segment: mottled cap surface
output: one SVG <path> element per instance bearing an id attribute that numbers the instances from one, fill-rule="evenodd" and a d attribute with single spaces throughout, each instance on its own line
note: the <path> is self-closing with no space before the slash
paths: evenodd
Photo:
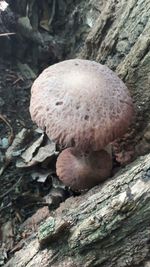
<path id="1" fill-rule="evenodd" d="M 74 146 L 84 149 L 98 150 L 125 133 L 132 120 L 133 114 L 133 106 L 131 98 L 127 88 L 123 82 L 118 78 L 116 74 L 107 67 L 98 63 L 88 60 L 74 59 L 72 60 L 67 60 L 53 65 L 44 70 L 35 81 L 32 87 L 31 94 L 30 111 L 32 119 L 41 128 L 46 131 L 47 134 L 50 139 L 65 147 Z"/>

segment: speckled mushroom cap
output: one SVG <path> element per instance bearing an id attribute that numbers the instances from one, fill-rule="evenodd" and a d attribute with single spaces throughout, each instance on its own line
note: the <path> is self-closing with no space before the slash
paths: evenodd
<path id="1" fill-rule="evenodd" d="M 95 150 L 99 150 L 109 143 L 125 133 L 132 120 L 133 114 L 133 104 L 127 88 L 123 82 L 118 78 L 116 74 L 107 67 L 98 63 L 89 60 L 73 59 L 71 60 L 67 60 L 53 65 L 44 70 L 35 81 L 32 86 L 31 95 L 30 111 L 32 119 L 41 128 L 46 131 L 47 134 L 50 139 L 65 147 L 74 146 L 85 150 L 90 149 Z"/>

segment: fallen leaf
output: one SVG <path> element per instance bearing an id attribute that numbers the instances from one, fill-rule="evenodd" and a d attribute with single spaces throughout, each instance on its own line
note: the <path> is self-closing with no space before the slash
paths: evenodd
<path id="1" fill-rule="evenodd" d="M 19 147 L 23 142 L 23 141 L 26 137 L 28 132 L 27 129 L 23 128 L 16 136 L 11 145 L 11 147 L 10 145 L 6 151 L 5 155 L 4 164 L 1 168 L 0 171 L 0 175 L 2 175 L 2 174 L 7 167 L 10 163 L 15 155 L 16 152 Z M 21 149 L 20 153 L 21 155 L 21 151 L 22 151 Z"/>
<path id="2" fill-rule="evenodd" d="M 0 248 L 0 266 L 3 266 L 8 257 L 7 256 L 7 252 L 5 248 Z"/>
<path id="3" fill-rule="evenodd" d="M 23 142 L 26 137 L 28 132 L 27 129 L 23 128 L 16 136 L 11 145 L 7 150 L 6 153 L 6 158 L 7 160 L 11 160 L 16 151 L 17 151 L 19 147 Z"/>
<path id="4" fill-rule="evenodd" d="M 33 172 L 31 175 L 33 179 L 33 180 L 37 180 L 39 182 L 44 183 L 51 174 L 50 171 L 48 172 L 43 172 L 45 173 L 37 172 Z"/>
<path id="5" fill-rule="evenodd" d="M 42 143 L 44 139 L 44 134 L 42 134 L 32 145 L 23 152 L 21 156 L 25 163 L 26 163 L 30 162 L 33 157 L 33 155 L 38 148 L 39 148 Z"/>
<path id="6" fill-rule="evenodd" d="M 5 11 L 5 10 L 8 6 L 8 3 L 6 1 L 2 0 L 0 2 L 0 10 Z"/>
<path id="7" fill-rule="evenodd" d="M 47 158 L 50 160 L 57 154 L 56 149 L 55 143 L 54 143 L 48 139 L 46 144 L 45 145 L 40 147 L 41 144 L 45 135 L 43 133 L 42 136 L 36 141 L 32 144 L 32 146 L 27 149 L 21 156 L 21 158 L 24 160 L 19 159 L 16 163 L 16 167 L 21 168 L 25 168 L 33 166 L 39 163 L 40 163 L 44 162 Z"/>
<path id="8" fill-rule="evenodd" d="M 38 152 L 36 156 L 35 157 L 34 156 L 32 160 L 36 162 L 43 162 L 44 160 L 53 156 L 57 154 L 55 152 L 56 150 L 55 143 L 52 142 L 48 144 L 43 147 L 40 147 Z"/>
<path id="9" fill-rule="evenodd" d="M 7 221 L 6 223 L 2 225 L 1 229 L 2 237 L 2 243 L 5 245 L 6 251 L 10 251 L 12 249 L 14 241 L 13 238 L 14 234 L 13 236 L 13 228 L 12 223 L 11 221 Z"/>

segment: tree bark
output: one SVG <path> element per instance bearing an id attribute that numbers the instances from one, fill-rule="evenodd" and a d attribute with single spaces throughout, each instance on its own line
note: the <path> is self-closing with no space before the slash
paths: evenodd
<path id="1" fill-rule="evenodd" d="M 144 132 L 150 120 L 150 96 L 149 87 L 150 83 L 149 79 L 150 75 L 150 0 L 124 0 L 120 1 L 112 0 L 108 1 L 104 1 L 103 6 L 95 24 L 94 25 L 85 40 L 85 44 L 79 54 L 83 57 L 94 60 L 106 65 L 113 70 L 117 72 L 119 76 L 123 79 L 130 91 L 134 101 L 137 115 L 135 127 L 136 129 L 136 137 L 140 133 L 140 139 L 141 137 L 141 132 Z M 148 149 L 150 152 L 150 148 L 148 145 Z"/>
<path id="2" fill-rule="evenodd" d="M 149 243 L 150 241 L 150 154 L 142 157 L 131 164 L 103 184 L 96 187 L 78 197 L 72 197 L 62 204 L 52 217 L 49 217 L 40 227 L 38 231 L 38 238 L 33 238 L 21 251 L 17 252 L 14 258 L 4 266 L 24 267 L 39 266 L 48 267 L 65 266 L 105 267 L 119 267 L 134 266 L 147 267 L 145 261 L 148 260 L 150 249 Z"/>

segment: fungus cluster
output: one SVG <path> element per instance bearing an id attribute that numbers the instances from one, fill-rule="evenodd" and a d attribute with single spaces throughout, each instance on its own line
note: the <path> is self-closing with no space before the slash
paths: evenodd
<path id="1" fill-rule="evenodd" d="M 31 91 L 30 111 L 32 119 L 39 127 L 43 129 L 51 140 L 55 141 L 58 145 L 64 149 L 58 157 L 56 165 L 56 170 L 59 177 L 65 184 L 75 190 L 87 189 L 97 184 L 110 176 L 112 167 L 112 161 L 110 153 L 105 148 L 108 144 L 124 134 L 127 130 L 133 118 L 133 104 L 127 88 L 123 82 L 118 78 L 116 74 L 107 67 L 98 63 L 92 61 L 79 59 L 71 59 L 53 65 L 44 70 L 34 82 Z"/>

